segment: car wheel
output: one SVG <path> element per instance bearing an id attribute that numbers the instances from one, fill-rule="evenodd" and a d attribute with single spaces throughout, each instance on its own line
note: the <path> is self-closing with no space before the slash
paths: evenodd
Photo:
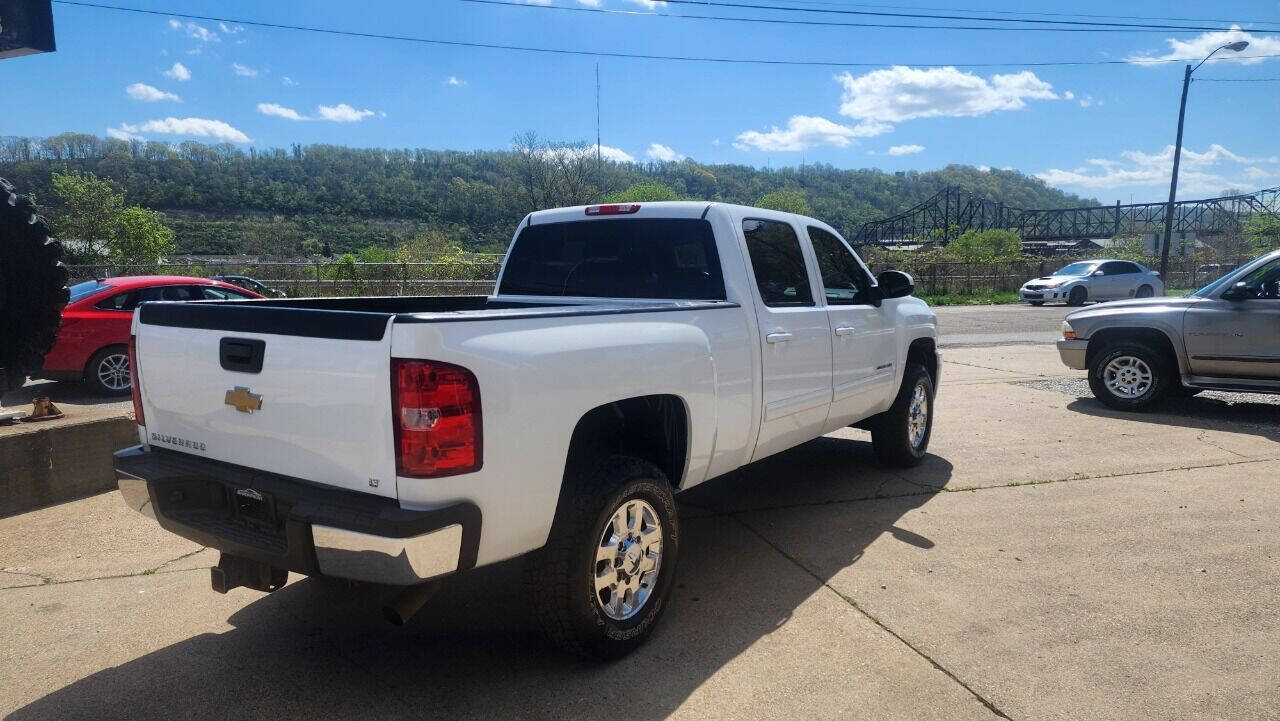
<path id="1" fill-rule="evenodd" d="M 1044 301 L 1029 301 L 1029 304 L 1034 307 L 1040 307 L 1044 305 Z"/>
<path id="2" fill-rule="evenodd" d="M 1095 355 L 1089 366 L 1089 383 L 1094 396 L 1105 405 L 1119 410 L 1136 411 L 1146 410 L 1162 399 L 1167 392 L 1175 373 L 1169 359 L 1163 354 L 1144 344 L 1136 342 L 1122 342 L 1105 348 Z"/>
<path id="3" fill-rule="evenodd" d="M 1154 292 L 1152 287 L 1148 285 L 1143 285 L 1136 290 L 1135 298 L 1149 298 L 1153 296 Z"/>
<path id="4" fill-rule="evenodd" d="M 919 464 L 926 454 L 931 434 L 933 415 L 934 389 L 930 375 L 921 364 L 909 364 L 905 371 L 902 385 L 891 407 L 885 412 L 874 417 L 869 425 L 875 454 L 882 464 L 895 467 L 911 467 Z"/>
<path id="5" fill-rule="evenodd" d="M 100 395 L 112 396 L 130 394 L 132 386 L 132 380 L 128 357 L 128 350 L 125 345 L 107 347 L 95 353 L 88 363 L 84 378 L 86 383 L 92 391 Z"/>
<path id="6" fill-rule="evenodd" d="M 1070 291 L 1067 301 L 1067 305 L 1072 306 L 1083 306 L 1087 299 L 1087 292 L 1085 288 L 1081 286 L 1077 286 Z"/>
<path id="7" fill-rule="evenodd" d="M 535 616 L 547 637 L 570 653 L 596 660 L 614 659 L 633 651 L 648 637 L 666 606 L 676 570 L 679 548 L 678 518 L 671 487 L 664 473 L 650 462 L 631 457 L 605 456 L 566 473 L 565 486 L 546 546 L 531 556 L 526 566 Z"/>

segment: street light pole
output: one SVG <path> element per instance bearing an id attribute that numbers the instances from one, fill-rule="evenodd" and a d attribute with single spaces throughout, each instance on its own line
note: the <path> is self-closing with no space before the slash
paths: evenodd
<path id="1" fill-rule="evenodd" d="M 1249 44 L 1246 40 L 1221 45 L 1210 53 L 1194 67 L 1188 63 L 1185 69 L 1178 120 L 1169 197 L 1165 212 L 1165 227 L 1160 252 L 1160 276 L 1167 286 L 1169 280 L 1167 272 L 1174 217 L 1177 185 L 1183 136 L 1186 102 L 1192 73 L 1219 51 L 1225 49 L 1237 52 L 1243 51 Z"/>

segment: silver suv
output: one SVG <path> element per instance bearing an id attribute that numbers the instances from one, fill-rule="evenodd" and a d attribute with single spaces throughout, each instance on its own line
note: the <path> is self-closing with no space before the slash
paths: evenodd
<path id="1" fill-rule="evenodd" d="M 1163 297 L 1112 303 L 1072 312 L 1063 323 L 1063 339 L 1056 343 L 1063 362 L 1070 368 L 1088 370 L 1090 387 L 1097 398 L 1110 407 L 1127 410 L 1144 410 L 1171 392 L 1189 396 L 1206 389 L 1280 393 L 1280 250 L 1255 259 L 1184 298 Z"/>

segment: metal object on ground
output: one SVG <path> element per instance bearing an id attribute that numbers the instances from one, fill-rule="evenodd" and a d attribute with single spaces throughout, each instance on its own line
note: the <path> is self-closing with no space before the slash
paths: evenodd
<path id="1" fill-rule="evenodd" d="M 211 568 L 211 584 L 214 591 L 224 594 L 237 587 L 242 586 L 264 592 L 273 592 L 287 583 L 288 571 L 275 568 L 264 562 L 225 553 L 221 553 L 218 565 Z"/>
<path id="2" fill-rule="evenodd" d="M 33 408 L 32 412 L 21 419 L 25 422 L 31 422 L 56 419 L 64 417 L 66 415 L 52 403 L 48 396 L 37 397 L 33 401 Z"/>

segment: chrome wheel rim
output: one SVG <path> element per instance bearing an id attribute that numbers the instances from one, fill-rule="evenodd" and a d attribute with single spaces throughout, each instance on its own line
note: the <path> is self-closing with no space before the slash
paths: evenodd
<path id="1" fill-rule="evenodd" d="M 928 427 L 929 409 L 929 399 L 924 383 L 920 382 L 915 385 L 908 410 L 908 433 L 910 442 L 913 448 L 919 448 L 924 442 Z"/>
<path id="2" fill-rule="evenodd" d="M 1114 395 L 1120 398 L 1132 399 L 1140 397 L 1149 391 L 1154 381 L 1154 375 L 1147 363 L 1141 359 L 1134 356 L 1122 355 L 1113 359 L 1104 367 L 1102 375 L 1105 386 Z"/>
<path id="3" fill-rule="evenodd" d="M 631 498 L 616 509 L 604 528 L 596 549 L 594 567 L 594 586 L 597 604 L 607 617 L 620 621 L 632 618 L 645 606 L 653 592 L 660 571 L 662 550 L 662 528 L 656 511 L 647 501 Z"/>
<path id="4" fill-rule="evenodd" d="M 97 370 L 97 377 L 100 383 L 108 389 L 117 391 L 126 390 L 131 387 L 131 374 L 127 354 L 113 354 L 105 357 L 99 364 Z"/>

